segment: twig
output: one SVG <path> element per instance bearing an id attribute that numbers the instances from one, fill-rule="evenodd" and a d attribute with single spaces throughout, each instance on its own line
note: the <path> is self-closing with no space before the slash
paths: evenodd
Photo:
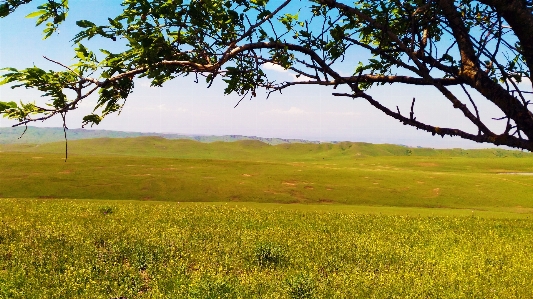
<path id="1" fill-rule="evenodd" d="M 414 109 L 415 99 L 413 96 L 412 105 L 411 103 L 410 119 L 412 120 L 416 120 L 416 118 L 414 116 Z"/>
<path id="2" fill-rule="evenodd" d="M 49 61 L 59 65 L 67 69 L 73 73 L 78 77 L 81 79 L 84 79 L 81 75 L 76 72 L 71 68 L 61 63 L 51 59 L 45 56 L 42 57 Z"/>
<path id="3" fill-rule="evenodd" d="M 66 132 L 68 129 L 66 125 L 66 112 L 62 112 L 61 114 L 63 121 L 63 127 L 65 143 L 65 162 L 67 162 L 68 154 L 68 145 L 67 132 Z"/>

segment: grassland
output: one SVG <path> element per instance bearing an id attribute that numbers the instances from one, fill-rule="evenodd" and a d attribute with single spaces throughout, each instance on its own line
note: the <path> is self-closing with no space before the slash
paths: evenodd
<path id="1" fill-rule="evenodd" d="M 0 297 L 9 298 L 236 298 L 528 298 L 533 280 L 533 222 L 529 219 L 502 219 L 466 216 L 462 217 L 434 217 L 364 214 L 345 211 L 304 211 L 283 206 L 264 206 L 256 204 L 188 204 L 168 202 L 37 200 L 3 199 L 0 203 L 1 224 L 0 229 Z"/>
<path id="2" fill-rule="evenodd" d="M 80 140 L 69 143 L 69 159 L 64 163 L 64 143 L 36 145 L 2 145 L 0 152 L 0 298 L 395 298 L 529 298 L 533 282 L 533 176 L 516 174 L 533 173 L 533 157 L 526 153 L 498 150 L 436 150 L 356 143 L 324 144 L 285 144 L 274 146 L 252 141 L 205 144 L 191 141 L 144 138 Z"/>
<path id="3" fill-rule="evenodd" d="M 0 166 L 0 197 L 36 198 L 134 199 L 139 200 L 211 202 L 215 201 L 340 204 L 385 206 L 471 208 L 481 209 L 497 207 L 528 209 L 533 208 L 533 176 L 506 174 L 501 173 L 533 173 L 533 156 L 519 152 L 488 150 L 451 150 L 411 149 L 399 146 L 350 143 L 333 144 L 289 144 L 273 146 L 253 141 L 208 144 L 185 140 L 166 140 L 162 138 L 128 138 L 83 140 L 68 143 L 70 154 L 68 161 L 64 162 L 64 143 L 38 145 L 15 145 L 2 147 Z"/>

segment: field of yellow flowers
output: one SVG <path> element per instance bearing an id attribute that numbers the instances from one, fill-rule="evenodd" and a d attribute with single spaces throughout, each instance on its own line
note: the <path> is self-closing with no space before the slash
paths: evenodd
<path id="1" fill-rule="evenodd" d="M 533 276 L 533 221 L 525 217 L 520 219 L 465 216 L 419 216 L 385 215 L 323 210 L 319 211 L 227 204 L 189 204 L 165 202 L 0 199 L 0 298 L 395 298 L 524 298 L 532 296 Z"/>

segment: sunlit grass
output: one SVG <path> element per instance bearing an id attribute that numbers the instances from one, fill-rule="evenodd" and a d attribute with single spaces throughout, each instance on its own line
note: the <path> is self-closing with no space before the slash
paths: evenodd
<path id="1" fill-rule="evenodd" d="M 18 146 L 23 152 L 0 151 L 0 298 L 394 298 L 528 298 L 533 284 L 533 213 L 533 176 L 502 174 L 512 172 L 533 173 L 533 158 L 518 152 L 467 152 L 456 150 L 445 152 L 417 149 L 408 156 L 403 148 L 386 145 L 375 147 L 365 144 L 309 145 L 285 145 L 273 147 L 255 142 L 206 145 L 192 142 L 171 142 L 149 139 L 81 141 L 73 144 L 71 155 L 66 163 L 60 145 Z"/>
<path id="2" fill-rule="evenodd" d="M 533 222 L 529 219 L 501 219 L 466 216 L 414 216 L 365 214 L 346 211 L 315 211 L 255 205 L 249 206 L 136 202 L 2 199 L 0 207 L 0 298 L 169 298 L 353 298 L 362 297 L 389 298 L 394 296 L 420 298 L 516 298 L 529 296 L 533 279 Z"/>
<path id="3" fill-rule="evenodd" d="M 229 160 L 217 160 L 127 156 L 71 155 L 66 163 L 62 154 L 2 152 L 0 156 L 0 197 L 47 198 L 129 199 L 142 200 L 208 202 L 241 202 L 374 205 L 381 206 L 470 208 L 507 207 L 533 208 L 533 176 L 499 174 L 503 172 L 533 172 L 533 158 L 515 158 L 405 157 L 370 157 L 332 160 L 300 161 L 296 154 L 291 162 L 279 160 L 270 157 L 271 161 Z"/>

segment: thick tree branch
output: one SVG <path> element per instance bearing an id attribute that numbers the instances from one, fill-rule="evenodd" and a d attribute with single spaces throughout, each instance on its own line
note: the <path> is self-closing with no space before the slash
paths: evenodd
<path id="1" fill-rule="evenodd" d="M 477 135 L 471 134 L 458 129 L 448 128 L 442 128 L 426 124 L 418 121 L 414 118 L 406 117 L 397 112 L 395 112 L 384 106 L 371 96 L 363 92 L 358 92 L 353 94 L 341 93 L 333 93 L 334 96 L 344 96 L 354 98 L 363 98 L 376 108 L 388 115 L 402 122 L 403 124 L 412 126 L 419 129 L 432 133 L 433 135 L 448 136 L 459 136 L 462 138 L 474 141 L 480 143 L 489 143 L 527 149 L 533 152 L 533 144 L 529 141 L 506 134 L 498 135 L 494 134 L 488 135 L 487 134 Z"/>
<path id="2" fill-rule="evenodd" d="M 351 83 L 357 84 L 360 83 L 402 83 L 412 85 L 428 86 L 429 85 L 433 86 L 435 82 L 427 82 L 425 79 L 406 76 L 388 76 L 378 75 L 362 74 L 357 76 L 343 77 L 339 79 L 327 81 L 322 81 L 318 80 L 314 81 L 310 80 L 308 81 L 304 81 L 286 82 L 280 85 L 285 87 L 296 85 L 312 85 L 335 86 Z M 453 78 L 445 78 L 441 79 L 434 79 L 434 81 L 438 82 L 444 86 L 456 85 L 460 85 L 461 81 L 457 79 Z"/>
<path id="3" fill-rule="evenodd" d="M 367 15 L 361 12 L 358 8 L 352 7 L 339 3 L 335 0 L 318 0 L 322 3 L 330 7 L 334 7 L 346 14 L 351 14 L 357 16 L 368 23 L 375 28 L 379 29 L 396 43 L 399 49 L 408 55 L 416 65 L 418 69 L 417 73 L 426 80 L 433 83 L 434 86 L 452 103 L 454 108 L 461 110 L 466 118 L 476 125 L 480 130 L 486 134 L 493 134 L 468 108 L 465 104 L 464 104 L 451 92 L 447 89 L 439 82 L 435 81 L 426 65 L 418 59 L 413 50 L 408 47 L 402 42 L 398 36 L 388 29 L 387 24 L 381 24 Z"/>
<path id="4" fill-rule="evenodd" d="M 479 0 L 479 2 L 489 5 L 495 8 L 503 17 L 511 27 L 516 36 L 520 40 L 520 44 L 522 48 L 520 52 L 524 57 L 530 73 L 530 79 L 533 79 L 533 34 L 531 34 L 531 28 L 533 28 L 533 14 L 525 6 L 525 1 L 517 0 Z"/>
<path id="5" fill-rule="evenodd" d="M 474 47 L 460 14 L 457 10 L 452 0 L 440 0 L 438 3 L 447 19 L 452 30 L 454 36 L 458 43 L 461 55 L 461 68 L 459 76 L 467 82 L 468 84 L 476 89 L 488 99 L 498 106 L 503 112 L 517 123 L 529 139 L 533 141 L 533 114 L 515 97 L 514 97 L 500 85 L 496 83 L 484 72 L 480 69 L 475 52 Z"/>

